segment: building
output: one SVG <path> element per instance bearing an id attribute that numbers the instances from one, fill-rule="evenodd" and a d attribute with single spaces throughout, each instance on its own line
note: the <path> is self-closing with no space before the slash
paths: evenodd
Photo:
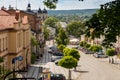
<path id="1" fill-rule="evenodd" d="M 20 13 L 21 15 L 19 16 L 24 17 L 22 16 L 27 15 L 28 19 L 28 22 L 30 26 L 32 34 L 33 34 L 33 37 L 34 35 L 39 42 L 39 46 L 36 47 L 36 45 L 34 49 L 36 49 L 31 51 L 35 53 L 36 53 L 39 58 L 44 52 L 44 46 L 45 42 L 44 37 L 43 31 L 44 33 L 43 22 L 47 17 L 48 16 L 47 11 L 46 9 L 42 10 L 39 8 L 39 9 L 35 11 L 31 10 L 31 5 L 29 2 L 26 9 L 26 11 L 21 10 Z M 10 7 L 8 11 L 11 15 L 15 15 L 15 10 L 14 9 Z"/>
<path id="2" fill-rule="evenodd" d="M 0 10 L 0 57 L 1 57 L 5 60 L 1 63 L 0 64 L 5 68 L 3 69 L 8 69 L 12 70 L 14 68 L 16 70 L 18 70 L 26 67 L 26 66 L 31 64 L 31 59 L 30 42 L 31 32 L 30 27 L 28 23 L 28 17 L 25 15 L 21 17 L 20 11 L 16 10 L 14 14 L 16 15 L 13 15 L 11 14 L 5 10 Z M 20 59 L 21 57 L 21 61 Z"/>

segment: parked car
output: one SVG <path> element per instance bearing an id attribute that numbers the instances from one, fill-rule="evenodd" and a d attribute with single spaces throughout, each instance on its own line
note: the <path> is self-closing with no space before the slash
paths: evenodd
<path id="1" fill-rule="evenodd" d="M 51 74 L 51 79 L 49 80 L 66 80 L 65 76 L 62 74 Z"/>
<path id="2" fill-rule="evenodd" d="M 103 53 L 102 53 L 97 52 L 93 54 L 94 57 L 99 58 L 107 58 L 108 56 Z"/>
<path id="3" fill-rule="evenodd" d="M 65 76 L 62 74 L 56 74 L 50 73 L 50 80 L 66 80 Z M 41 77 L 37 80 L 45 80 L 43 76 L 39 76 Z"/>
<path id="4" fill-rule="evenodd" d="M 56 56 L 64 56 L 64 54 L 60 52 L 54 52 L 53 55 Z"/>
<path id="5" fill-rule="evenodd" d="M 64 56 L 52 56 L 51 59 L 52 63 L 53 62 L 57 60 L 62 58 Z"/>
<path id="6" fill-rule="evenodd" d="M 90 50 L 87 50 L 87 49 L 83 52 L 86 54 L 94 54 L 94 52 Z"/>
<path id="7" fill-rule="evenodd" d="M 53 54 L 59 52 L 57 47 L 54 45 L 50 46 L 48 48 L 48 53 Z"/>

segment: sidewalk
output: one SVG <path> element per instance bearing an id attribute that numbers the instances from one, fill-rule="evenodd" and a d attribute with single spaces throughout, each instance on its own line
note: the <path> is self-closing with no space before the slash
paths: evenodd
<path id="1" fill-rule="evenodd" d="M 47 54 L 46 54 L 47 53 L 45 49 L 45 53 L 43 54 L 43 57 L 40 58 L 40 59 L 37 59 L 34 64 L 32 64 L 28 68 L 27 72 L 22 74 L 22 77 L 25 77 L 26 78 L 26 77 L 36 78 L 36 80 L 39 78 L 42 72 L 42 65 L 44 65 L 47 62 L 48 62 L 47 58 L 46 57 Z M 19 77 L 21 77 L 20 75 Z M 46 48 L 45 48 L 46 49 Z"/>

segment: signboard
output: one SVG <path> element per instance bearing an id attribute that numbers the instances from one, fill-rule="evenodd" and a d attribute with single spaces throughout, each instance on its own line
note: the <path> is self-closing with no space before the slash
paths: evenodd
<path id="1" fill-rule="evenodd" d="M 21 56 L 19 56 L 12 59 L 12 64 L 13 64 L 17 61 L 15 60 L 22 61 L 23 59 L 23 57 Z"/>
<path id="2" fill-rule="evenodd" d="M 18 61 L 22 61 L 23 59 L 23 57 L 22 56 L 18 56 L 17 59 Z"/>

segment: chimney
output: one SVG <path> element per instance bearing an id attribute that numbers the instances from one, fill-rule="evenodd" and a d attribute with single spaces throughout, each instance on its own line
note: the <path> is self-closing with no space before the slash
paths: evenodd
<path id="1" fill-rule="evenodd" d="M 15 13 L 15 18 L 18 22 L 20 15 L 20 11 L 16 10 Z"/>

